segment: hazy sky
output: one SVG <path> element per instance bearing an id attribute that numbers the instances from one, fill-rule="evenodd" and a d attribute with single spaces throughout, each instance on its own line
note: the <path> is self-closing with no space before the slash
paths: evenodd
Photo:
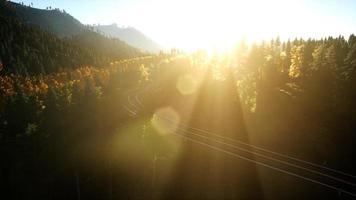
<path id="1" fill-rule="evenodd" d="M 298 37 L 311 37 L 318 38 L 328 36 L 348 35 L 356 31 L 356 0 L 250 0 L 246 1 L 240 0 L 19 0 L 15 2 L 33 3 L 34 7 L 43 8 L 50 6 L 63 9 L 85 24 L 92 24 L 96 23 L 105 24 L 117 23 L 119 25 L 132 26 L 138 29 L 156 41 L 167 47 L 174 46 L 191 50 L 200 47 L 225 47 L 242 38 L 252 41 L 279 36 L 283 39 Z"/>

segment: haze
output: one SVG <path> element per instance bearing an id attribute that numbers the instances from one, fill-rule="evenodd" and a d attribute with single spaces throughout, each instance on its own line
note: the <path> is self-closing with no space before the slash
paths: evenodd
<path id="1" fill-rule="evenodd" d="M 154 0 L 150 1 L 136 0 L 95 0 L 89 1 L 79 0 L 75 1 L 69 0 L 40 0 L 36 1 L 30 0 L 24 0 L 25 5 L 33 2 L 33 7 L 44 8 L 48 6 L 63 9 L 85 24 L 107 24 L 116 23 L 122 26 L 132 26 L 138 29 L 157 42 L 168 48 L 175 47 L 190 50 L 209 47 L 222 48 L 227 48 L 242 38 L 251 41 L 266 39 L 278 36 L 282 39 L 298 37 L 309 38 L 320 38 L 329 36 L 348 35 L 356 31 L 356 24 L 351 20 L 356 18 L 356 2 L 351 0 L 335 1 L 323 1 L 319 0 L 309 1 L 293 1 L 272 0 L 268 1 L 256 0 L 245 1 L 213 0 L 208 1 L 198 0 L 193 1 L 189 0 Z"/>

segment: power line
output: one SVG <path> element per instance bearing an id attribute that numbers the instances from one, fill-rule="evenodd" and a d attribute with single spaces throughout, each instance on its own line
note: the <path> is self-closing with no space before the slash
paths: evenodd
<path id="1" fill-rule="evenodd" d="M 194 133 L 195 132 L 188 131 L 185 129 L 180 128 L 180 130 L 181 130 L 187 133 L 198 136 L 199 137 L 215 141 L 215 142 L 237 149 L 241 151 L 247 152 L 267 159 L 281 163 L 310 172 L 316 174 L 335 180 L 341 182 L 355 187 L 356 185 L 356 184 L 339 178 L 323 173 L 318 171 L 301 166 L 278 159 L 249 150 L 239 147 L 235 145 L 220 141 L 198 134 Z"/>
<path id="2" fill-rule="evenodd" d="M 242 140 L 233 139 L 228 137 L 222 136 L 212 132 L 205 130 L 193 127 L 188 126 L 184 124 L 182 124 L 182 126 L 208 134 L 213 136 L 218 137 L 222 139 L 227 140 L 238 143 L 257 149 L 261 151 L 267 152 L 273 154 L 296 161 L 306 164 L 308 164 L 312 166 L 317 167 L 337 173 L 342 175 L 347 176 L 354 178 L 356 178 L 356 176 L 342 171 L 334 169 L 324 166 L 314 163 L 300 159 L 284 154 L 280 153 L 260 147 L 250 144 L 240 141 Z"/>
<path id="3" fill-rule="evenodd" d="M 312 182 L 343 193 L 347 194 L 356 198 L 356 194 L 345 190 L 344 189 L 327 184 L 314 179 L 303 176 L 265 163 L 251 159 L 229 151 L 211 145 L 188 137 L 177 133 L 172 133 L 174 134 L 196 143 L 203 145 L 216 150 L 254 163 L 284 173 Z M 324 169 L 337 173 L 355 178 L 356 176 L 337 170 L 319 165 L 314 163 L 283 154 L 266 149 L 253 145 L 234 139 L 227 137 L 222 136 L 212 132 L 197 128 L 192 127 L 185 125 L 180 125 L 194 130 L 211 135 L 218 137 L 225 140 L 228 140 L 242 144 L 256 149 L 262 151 L 276 155 L 296 161 L 307 164 Z M 291 163 L 265 155 L 228 143 L 216 140 L 212 140 L 221 144 L 227 145 L 240 150 L 256 155 L 291 166 L 301 169 L 333 179 L 343 183 L 351 185 L 356 187 L 356 184 L 344 180 L 321 172 Z M 207 137 L 179 127 L 182 130 L 188 133 L 201 137 L 211 139 Z M 135 95 L 135 101 L 140 105 L 132 105 L 138 109 L 143 107 L 139 100 L 138 95 Z M 171 121 L 169 118 L 165 120 Z M 129 96 L 128 98 L 129 102 L 130 100 Z"/>
<path id="4" fill-rule="evenodd" d="M 349 195 L 356 198 L 356 194 L 345 190 L 341 188 L 330 185 L 313 179 L 282 169 L 273 166 L 265 163 L 248 158 L 232 152 L 216 147 L 213 146 L 209 144 L 195 140 L 186 136 L 179 134 L 173 132 L 172 134 L 176 135 L 190 141 L 207 147 L 211 149 L 219 151 L 238 158 L 266 167 L 283 173 L 300 178 L 311 182 L 317 184 L 321 185 L 330 189 L 332 189 L 345 194 Z"/>
<path id="5" fill-rule="evenodd" d="M 247 143 L 243 142 L 240 140 L 233 139 L 228 137 L 225 137 L 209 131 L 189 126 L 188 127 L 185 123 L 180 125 L 203 133 L 204 133 L 218 137 L 222 139 L 227 140 L 241 144 L 254 148 L 258 150 L 273 154 L 281 157 L 290 159 L 299 162 L 306 164 L 323 169 L 349 177 L 356 178 L 356 176 L 345 172 L 327 167 L 307 161 L 290 156 L 263 148 Z M 292 164 L 278 159 L 271 158 L 269 159 L 276 160 L 287 163 L 292 166 L 296 166 L 297 168 L 301 168 L 308 171 L 318 174 L 323 175 L 332 179 L 354 186 L 356 186 L 356 184 L 330 175 L 307 168 Z M 139 100 L 138 95 L 139 94 L 136 94 L 135 99 L 140 105 L 139 106 L 135 106 L 136 108 L 143 107 Z M 253 152 L 257 155 L 258 153 Z M 267 156 L 262 156 L 265 157 Z"/>
<path id="6" fill-rule="evenodd" d="M 273 151 L 265 148 L 259 147 L 258 146 L 243 142 L 244 141 L 234 139 L 227 137 L 222 136 L 212 132 L 198 128 L 192 127 L 185 124 L 181 124 L 181 126 L 184 126 L 191 129 L 204 133 L 218 137 L 222 139 L 227 140 L 241 144 L 248 146 L 255 149 L 269 153 L 282 157 L 306 164 L 319 168 L 327 170 L 331 172 L 335 173 L 354 178 L 356 178 L 356 176 L 339 170 L 334 169 L 324 166 L 311 162 L 304 160 L 291 156 Z M 143 107 L 139 100 L 138 95 L 139 94 L 136 94 L 135 99 L 140 105 L 135 108 Z M 356 186 L 356 184 L 346 181 L 344 181 L 351 185 Z"/>

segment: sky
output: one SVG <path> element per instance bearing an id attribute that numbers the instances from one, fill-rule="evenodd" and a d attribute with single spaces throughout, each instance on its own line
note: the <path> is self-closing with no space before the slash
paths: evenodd
<path id="1" fill-rule="evenodd" d="M 84 24 L 109 24 L 116 23 L 120 26 L 133 26 L 155 41 L 168 48 L 174 47 L 189 50 L 193 50 L 201 48 L 227 48 L 242 39 L 249 41 L 258 41 L 279 36 L 283 40 L 296 37 L 309 38 L 317 38 L 342 35 L 347 36 L 356 32 L 356 0 L 250 0 L 246 1 L 240 0 L 15 0 L 15 2 L 33 3 L 33 7 L 42 8 L 49 6 L 65 10 Z"/>

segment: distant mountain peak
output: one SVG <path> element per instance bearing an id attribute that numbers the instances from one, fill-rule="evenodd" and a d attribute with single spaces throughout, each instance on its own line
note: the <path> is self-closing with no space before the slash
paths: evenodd
<path id="1" fill-rule="evenodd" d="M 149 38 L 140 31 L 133 27 L 129 26 L 122 26 L 120 27 L 115 23 L 107 25 L 98 25 L 94 26 L 95 30 L 106 35 L 120 39 L 137 48 L 139 48 L 146 51 L 155 52 L 162 50 L 162 47 L 157 43 L 151 39 Z"/>

